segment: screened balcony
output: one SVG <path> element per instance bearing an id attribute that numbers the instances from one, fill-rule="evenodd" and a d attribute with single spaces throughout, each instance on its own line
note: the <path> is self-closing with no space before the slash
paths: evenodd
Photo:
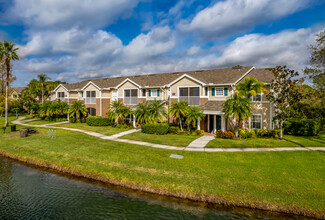
<path id="1" fill-rule="evenodd" d="M 124 92 L 124 96 L 123 103 L 126 105 L 137 105 L 138 103 L 138 89 L 125 89 Z"/>
<path id="2" fill-rule="evenodd" d="M 198 87 L 182 87 L 184 88 L 179 88 L 179 101 L 183 101 L 181 100 L 187 101 L 189 105 L 200 105 L 200 88 Z"/>

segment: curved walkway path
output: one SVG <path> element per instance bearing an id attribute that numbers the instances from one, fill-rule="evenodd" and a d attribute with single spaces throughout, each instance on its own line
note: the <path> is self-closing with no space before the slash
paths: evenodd
<path id="1" fill-rule="evenodd" d="M 16 120 L 12 121 L 12 123 L 19 125 L 27 126 L 40 127 L 59 129 L 81 132 L 98 138 L 121 142 L 146 146 L 157 148 L 173 150 L 197 151 L 204 152 L 242 152 L 265 151 L 299 151 L 320 150 L 325 151 L 325 147 L 286 147 L 264 148 L 204 148 L 207 143 L 212 140 L 211 136 L 203 136 L 195 140 L 186 147 L 178 147 L 151 143 L 124 139 L 120 139 L 121 136 L 138 131 L 137 129 L 134 129 L 109 136 L 94 132 L 79 129 L 53 126 L 53 124 L 59 124 L 57 123 L 41 125 L 35 125 L 27 124 L 21 121 L 26 117 L 20 117 Z M 202 146 L 199 146 L 201 142 Z M 63 122 L 58 122 L 61 124 Z"/>

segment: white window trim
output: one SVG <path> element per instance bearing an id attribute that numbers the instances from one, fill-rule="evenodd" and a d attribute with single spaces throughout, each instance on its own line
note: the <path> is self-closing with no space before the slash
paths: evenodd
<path id="1" fill-rule="evenodd" d="M 95 92 L 96 96 L 95 94 L 95 97 L 91 97 L 89 98 L 93 98 L 97 99 L 98 98 L 97 95 L 97 91 L 95 90 L 85 90 L 84 92 L 85 104 L 96 104 L 96 102 L 94 103 L 88 103 L 87 100 L 88 95 L 87 97 L 87 92 L 91 92 L 89 93 L 94 92 Z"/>
<path id="2" fill-rule="evenodd" d="M 139 97 L 139 92 L 140 92 L 138 88 L 123 88 L 123 98 L 122 96 L 123 100 L 123 104 L 128 105 L 124 103 L 125 94 L 125 90 L 137 90 L 137 94 L 138 96 L 137 95 L 138 100 L 140 96 Z M 138 101 L 139 104 L 139 99 Z"/>
<path id="3" fill-rule="evenodd" d="M 225 87 L 215 87 L 215 97 L 224 97 L 225 96 L 224 93 Z M 222 93 L 224 94 L 221 95 L 217 95 L 217 89 L 222 89 Z"/>
<path id="4" fill-rule="evenodd" d="M 253 114 L 251 118 L 251 126 L 250 124 L 251 129 L 258 130 L 263 130 L 263 118 L 262 114 Z M 260 129 L 254 128 L 252 126 L 253 120 L 253 116 L 260 116 L 261 118 L 261 123 L 260 121 L 261 127 L 260 125 L 261 128 Z"/>
<path id="5" fill-rule="evenodd" d="M 263 98 L 262 97 L 262 93 L 258 93 L 255 95 L 260 95 L 261 97 L 261 101 L 254 101 L 253 98 L 255 96 L 250 96 L 251 101 L 256 103 L 257 102 L 262 102 Z"/>
<path id="6" fill-rule="evenodd" d="M 159 89 L 149 89 L 151 90 L 151 96 L 149 97 L 159 97 L 157 96 L 158 92 Z M 152 91 L 155 90 L 156 91 L 156 95 L 154 96 L 153 96 L 153 92 Z"/>
<path id="7" fill-rule="evenodd" d="M 142 98 L 147 98 L 148 94 L 148 90 L 143 88 L 140 90 L 138 91 L 142 94 L 139 94 L 139 97 Z M 143 90 L 147 91 L 145 92 L 145 96 L 143 96 Z"/>
<path id="8" fill-rule="evenodd" d="M 199 88 L 203 90 L 203 92 L 201 93 L 203 93 L 201 97 L 204 98 L 208 98 L 209 96 L 209 92 L 210 90 L 208 86 L 204 86 L 201 88 Z M 205 95 L 205 89 L 206 87 L 208 91 L 207 90 L 207 95 Z"/>
<path id="9" fill-rule="evenodd" d="M 176 97 L 178 100 L 178 102 L 180 97 L 179 93 L 179 89 L 182 88 L 188 88 L 199 87 L 199 96 L 200 100 L 202 96 L 201 97 L 201 93 L 202 87 L 200 86 L 178 86 L 177 88 L 177 92 L 178 96 Z M 174 97 L 173 97 L 171 98 L 176 98 Z M 191 105 L 190 105 L 188 106 L 193 106 Z M 197 105 L 196 105 L 194 106 L 199 106 Z"/>

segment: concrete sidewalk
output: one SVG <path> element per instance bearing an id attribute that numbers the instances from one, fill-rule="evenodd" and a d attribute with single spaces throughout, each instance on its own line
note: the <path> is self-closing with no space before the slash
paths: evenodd
<path id="1" fill-rule="evenodd" d="M 204 148 L 209 142 L 215 138 L 214 136 L 209 136 L 205 135 L 203 136 L 199 138 L 198 138 L 190 143 L 187 147 L 188 148 Z"/>

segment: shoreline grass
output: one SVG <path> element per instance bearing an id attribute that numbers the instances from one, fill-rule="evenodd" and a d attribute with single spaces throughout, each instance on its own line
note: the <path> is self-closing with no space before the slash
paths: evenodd
<path id="1" fill-rule="evenodd" d="M 149 192 L 201 201 L 207 201 L 227 205 L 232 205 L 306 215 L 315 217 L 320 215 L 324 217 L 325 203 L 325 170 L 324 166 L 325 156 L 324 152 L 317 151 L 291 152 L 245 152 L 229 153 L 223 152 L 213 153 L 181 151 L 184 159 L 180 160 L 169 158 L 172 153 L 180 154 L 180 152 L 105 140 L 94 137 L 78 132 L 57 129 L 56 139 L 48 139 L 46 128 L 38 128 L 38 133 L 25 138 L 19 138 L 19 133 L 0 135 L 0 149 L 3 155 L 10 155 L 16 159 L 23 160 L 56 168 L 64 172 L 81 175 L 101 181 Z"/>

